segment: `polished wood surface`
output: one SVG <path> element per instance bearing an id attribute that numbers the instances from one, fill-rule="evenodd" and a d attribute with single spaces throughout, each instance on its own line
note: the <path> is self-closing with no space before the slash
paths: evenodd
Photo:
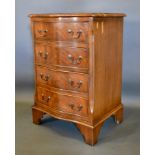
<path id="1" fill-rule="evenodd" d="M 37 84 L 41 84 L 40 83 L 53 87 L 66 90 L 70 90 L 75 91 L 88 93 L 88 76 L 89 75 L 85 74 L 73 72 L 62 71 L 54 70 L 49 69 L 45 67 L 41 67 L 37 66 L 36 69 L 36 80 Z"/>
<path id="2" fill-rule="evenodd" d="M 45 39 L 57 41 L 74 41 L 83 42 L 87 42 L 88 36 L 88 22 L 84 22 L 78 23 L 74 22 L 68 23 L 56 22 L 54 23 L 48 22 L 44 21 L 46 22 L 35 22 L 34 25 L 34 29 L 35 35 L 34 35 L 36 39 Z"/>
<path id="3" fill-rule="evenodd" d="M 93 73 L 95 78 L 94 79 L 94 123 L 95 123 L 100 120 L 105 113 L 107 113 L 113 109 L 121 104 L 121 92 L 122 84 L 121 86 L 122 78 L 122 41 L 123 19 L 121 18 L 113 18 L 115 19 L 110 18 L 106 18 L 106 19 L 99 21 L 95 21 L 93 26 L 94 30 L 94 51 L 96 51 L 94 60 L 98 60 L 94 62 L 94 68 Z"/>
<path id="4" fill-rule="evenodd" d="M 83 13 L 79 14 L 36 14 L 30 15 L 32 34 L 34 46 L 34 58 L 35 80 L 35 103 L 32 108 L 33 116 L 33 123 L 38 124 L 41 122 L 42 116 L 46 113 L 56 118 L 74 122 L 83 136 L 86 143 L 92 145 L 96 144 L 102 126 L 107 119 L 112 116 L 117 124 L 121 123 L 123 120 L 123 106 L 121 102 L 122 60 L 123 23 L 123 18 L 126 14 L 92 13 Z"/>
<path id="5" fill-rule="evenodd" d="M 97 141 L 100 131 L 101 126 L 102 128 L 103 122 L 97 126 L 93 127 L 87 127 L 83 125 L 79 124 L 76 124 L 77 127 L 80 131 L 84 139 L 85 143 L 89 144 L 90 145 L 94 145 L 98 142 Z"/>
<path id="6" fill-rule="evenodd" d="M 41 111 L 37 110 L 33 108 L 32 107 L 32 112 L 33 116 L 32 114 L 33 123 L 36 124 L 40 124 L 41 122 L 41 118 L 43 117 L 44 113 Z"/>
<path id="7" fill-rule="evenodd" d="M 88 48 L 82 47 L 77 47 L 73 46 L 73 45 L 69 47 L 64 45 L 63 46 L 59 45 L 55 45 L 51 43 L 45 44 L 47 43 L 37 43 L 35 47 L 35 53 L 36 63 L 39 64 L 57 65 L 62 66 L 72 67 L 83 68 L 87 68 L 88 70 L 89 54 Z"/>
<path id="8" fill-rule="evenodd" d="M 69 95 L 54 92 L 50 91 L 49 90 L 44 88 L 38 87 L 37 89 L 37 93 L 36 100 L 40 103 L 41 103 L 46 106 L 48 106 L 55 109 L 60 110 L 66 113 L 70 113 L 74 115 L 78 115 L 87 117 L 88 115 L 88 100 L 80 97 L 69 96 Z"/>
<path id="9" fill-rule="evenodd" d="M 123 17 L 127 15 L 123 13 L 49 13 L 47 14 L 31 14 L 28 16 L 32 18 L 35 17 L 45 17 L 43 18 L 52 17 L 50 18 L 59 17 Z"/>

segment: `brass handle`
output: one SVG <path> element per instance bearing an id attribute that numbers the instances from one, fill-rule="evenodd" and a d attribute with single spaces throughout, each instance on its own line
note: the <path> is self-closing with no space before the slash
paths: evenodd
<path id="1" fill-rule="evenodd" d="M 75 106 L 73 103 L 70 103 L 68 104 L 71 109 L 74 110 Z M 82 105 L 78 105 L 80 106 L 77 106 L 77 110 L 78 112 L 82 110 L 83 106 Z"/>
<path id="2" fill-rule="evenodd" d="M 78 89 L 81 87 L 83 82 L 81 80 L 79 81 L 75 84 L 75 82 L 73 80 L 69 79 L 68 81 L 69 85 L 73 88 Z"/>
<path id="3" fill-rule="evenodd" d="M 73 110 L 75 105 L 72 103 L 70 103 L 68 104 L 71 109 Z"/>
<path id="4" fill-rule="evenodd" d="M 48 57 L 48 52 L 44 52 L 40 51 L 38 52 L 39 54 L 39 56 L 44 58 L 45 59 L 49 58 Z"/>
<path id="5" fill-rule="evenodd" d="M 48 101 L 52 98 L 50 96 L 46 97 L 45 98 L 44 94 L 42 94 L 42 100 L 46 102 L 50 102 Z"/>
<path id="6" fill-rule="evenodd" d="M 43 37 L 45 37 L 48 31 L 47 29 L 42 29 L 44 30 L 38 30 L 39 35 Z"/>
<path id="7" fill-rule="evenodd" d="M 82 34 L 82 30 L 80 30 L 76 32 L 74 32 L 70 29 L 67 30 L 69 34 L 71 34 L 73 39 L 77 39 L 80 38 L 81 34 Z"/>
<path id="8" fill-rule="evenodd" d="M 81 111 L 83 107 L 82 105 L 79 105 L 77 108 L 78 111 Z"/>
<path id="9" fill-rule="evenodd" d="M 68 58 L 71 62 L 71 63 L 75 65 L 80 64 L 83 58 L 84 57 L 80 56 L 76 59 L 70 54 L 69 53 Z"/>
<path id="10" fill-rule="evenodd" d="M 50 76 L 49 75 L 45 75 L 42 73 L 40 73 L 40 76 L 42 80 L 47 81 L 48 81 Z"/>

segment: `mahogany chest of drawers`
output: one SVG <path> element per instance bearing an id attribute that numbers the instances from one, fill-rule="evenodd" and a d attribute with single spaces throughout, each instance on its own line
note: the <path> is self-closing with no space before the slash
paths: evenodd
<path id="1" fill-rule="evenodd" d="M 34 57 L 35 79 L 35 101 L 32 109 L 33 119 L 33 123 L 39 124 L 44 114 L 48 114 L 53 117 L 75 123 L 83 136 L 86 143 L 92 145 L 96 143 L 101 127 L 105 121 L 107 119 L 112 116 L 117 124 L 121 123 L 123 119 L 123 107 L 121 103 L 121 91 L 122 69 L 122 51 L 123 29 L 123 18 L 126 14 L 112 13 L 83 13 L 79 14 L 30 14 L 32 32 L 34 47 Z"/>

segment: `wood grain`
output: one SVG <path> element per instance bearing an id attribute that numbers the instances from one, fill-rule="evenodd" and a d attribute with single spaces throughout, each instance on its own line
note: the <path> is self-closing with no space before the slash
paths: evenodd
<path id="1" fill-rule="evenodd" d="M 123 19 L 121 18 L 107 18 L 102 21 L 95 21 L 93 26 L 94 30 L 94 72 L 93 70 L 94 76 L 94 124 L 104 117 L 102 116 L 121 104 L 121 90 L 122 86 L 121 81 L 122 83 L 122 41 Z"/>
<path id="2" fill-rule="evenodd" d="M 58 41 L 70 41 L 83 42 L 87 42 L 88 40 L 88 30 L 89 32 L 88 22 L 77 23 L 77 22 L 68 23 L 62 22 L 48 22 L 44 21 L 46 22 L 34 22 L 34 30 L 35 38 L 38 39 L 42 39 Z"/>
<path id="3" fill-rule="evenodd" d="M 63 45 L 48 43 L 42 42 L 44 43 L 36 43 L 35 48 L 35 58 L 36 64 L 45 65 L 49 65 L 70 67 L 86 69 L 88 69 L 89 55 L 89 53 L 88 48 L 84 47 L 77 47 L 73 45 L 71 46 L 70 47 L 63 44 Z"/>
<path id="4" fill-rule="evenodd" d="M 73 72 L 68 72 L 55 70 L 49 69 L 45 67 L 41 67 L 37 66 L 36 69 L 36 79 L 37 85 L 43 84 L 48 85 L 48 86 L 57 88 L 65 90 L 69 90 L 81 92 L 86 93 L 88 93 L 88 74 L 81 74 Z"/>
<path id="5" fill-rule="evenodd" d="M 123 120 L 123 106 L 121 102 L 122 74 L 122 57 L 123 35 L 123 17 L 127 15 L 120 13 L 76 13 L 72 14 L 69 13 L 65 14 L 33 14 L 29 15 L 31 22 L 32 35 L 34 47 L 34 58 L 35 80 L 35 97 L 34 95 L 35 103 L 32 109 L 33 123 L 38 124 L 41 122 L 42 116 L 46 113 L 53 117 L 64 120 L 76 123 L 77 128 L 78 128 L 83 136 L 86 143 L 92 145 L 96 144 L 102 125 L 108 118 L 112 116 L 117 124 L 121 123 Z"/>
<path id="6" fill-rule="evenodd" d="M 50 17 L 50 18 L 59 17 L 102 17 L 100 18 L 107 17 L 123 17 L 127 15 L 123 13 L 49 13 L 47 14 L 31 14 L 28 16 L 32 18 L 35 17 L 39 17 L 43 18 L 41 17 L 45 18 Z"/>
<path id="7" fill-rule="evenodd" d="M 88 127 L 80 124 L 76 124 L 77 127 L 80 131 L 84 139 L 85 143 L 86 143 L 93 146 L 94 145 L 97 143 L 98 135 L 99 137 L 100 130 L 103 124 L 103 122 L 97 126 L 93 127 Z"/>
<path id="8" fill-rule="evenodd" d="M 76 97 L 70 96 L 66 94 L 63 94 L 50 91 L 49 90 L 44 88 L 38 87 L 37 89 L 37 93 L 36 100 L 46 106 L 63 111 L 67 113 L 72 113 L 74 115 L 78 115 L 88 117 L 88 100 L 87 100 L 83 98 Z"/>
<path id="9" fill-rule="evenodd" d="M 36 109 L 33 109 L 32 107 L 32 112 L 33 116 L 32 114 L 33 123 L 36 124 L 40 124 L 41 122 L 41 118 L 43 117 L 44 113 L 43 112 Z"/>

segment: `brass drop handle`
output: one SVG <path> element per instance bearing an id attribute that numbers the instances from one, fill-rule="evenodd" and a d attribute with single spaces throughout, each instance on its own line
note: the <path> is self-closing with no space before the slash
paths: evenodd
<path id="1" fill-rule="evenodd" d="M 83 107 L 80 103 L 80 105 L 76 107 L 78 112 L 80 112 L 82 109 Z M 75 105 L 72 103 L 70 103 L 68 104 L 71 109 L 74 110 L 75 109 Z"/>
<path id="2" fill-rule="evenodd" d="M 50 102 L 48 101 L 52 98 L 50 96 L 46 97 L 45 98 L 44 94 L 42 94 L 42 100 L 46 102 Z"/>
<path id="3" fill-rule="evenodd" d="M 79 81 L 75 84 L 75 82 L 73 80 L 69 79 L 68 81 L 69 85 L 73 88 L 79 89 L 82 85 L 83 82 L 81 80 Z"/>
<path id="4" fill-rule="evenodd" d="M 39 54 L 39 56 L 44 58 L 45 59 L 49 58 L 48 57 L 48 52 L 44 52 L 40 51 L 38 52 Z"/>
<path id="5" fill-rule="evenodd" d="M 48 52 L 45 52 L 43 58 L 46 59 L 47 59 L 48 55 Z"/>
<path id="6" fill-rule="evenodd" d="M 48 31 L 47 29 L 42 29 L 44 30 L 38 30 L 39 35 L 43 37 L 45 37 Z"/>
<path id="7" fill-rule="evenodd" d="M 77 108 L 78 111 L 81 111 L 83 107 L 82 105 L 79 105 Z"/>
<path id="8" fill-rule="evenodd" d="M 42 80 L 47 81 L 48 81 L 50 76 L 49 75 L 45 75 L 42 73 L 40 73 L 40 76 Z"/>
<path id="9" fill-rule="evenodd" d="M 73 110 L 75 105 L 72 103 L 70 103 L 68 104 L 71 109 Z"/>
<path id="10" fill-rule="evenodd" d="M 70 29 L 67 30 L 70 35 L 71 33 L 71 35 L 73 39 L 77 39 L 80 38 L 81 34 L 82 34 L 82 30 L 80 30 L 76 32 L 75 32 Z"/>
<path id="11" fill-rule="evenodd" d="M 80 64 L 83 58 L 84 57 L 80 56 L 76 59 L 70 54 L 69 53 L 68 58 L 71 62 L 71 63 L 75 65 Z"/>

